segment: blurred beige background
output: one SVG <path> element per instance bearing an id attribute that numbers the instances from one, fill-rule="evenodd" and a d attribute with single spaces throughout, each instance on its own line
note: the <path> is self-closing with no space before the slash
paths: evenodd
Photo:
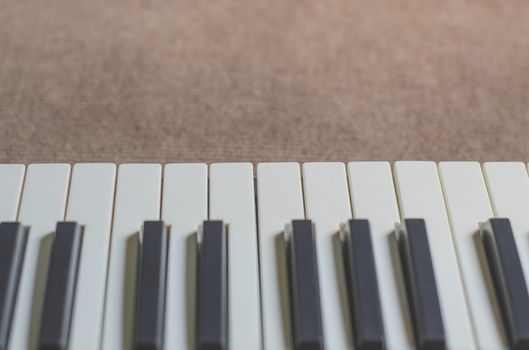
<path id="1" fill-rule="evenodd" d="M 0 162 L 77 161 L 276 161 L 291 160 L 422 159 L 529 160 L 529 3 L 524 0 L 303 0 L 214 0 L 94 0 L 90 1 L 54 0 L 0 0 Z"/>

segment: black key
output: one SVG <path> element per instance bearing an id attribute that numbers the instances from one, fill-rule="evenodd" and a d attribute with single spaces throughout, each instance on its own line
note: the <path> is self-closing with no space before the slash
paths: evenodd
<path id="1" fill-rule="evenodd" d="M 12 321 L 17 295 L 18 286 L 24 257 L 27 238 L 27 231 L 19 222 L 2 222 L 0 225 L 0 349 L 7 349 Z"/>
<path id="2" fill-rule="evenodd" d="M 197 306 L 198 324 L 197 333 L 198 337 L 197 342 L 199 350 L 226 350 L 228 347 L 228 285 L 227 276 L 228 272 L 227 267 L 227 238 L 224 223 L 221 221 L 204 221 L 198 239 L 198 291 Z"/>
<path id="3" fill-rule="evenodd" d="M 82 239 L 82 228 L 75 222 L 58 222 L 56 228 L 49 265 L 45 294 L 38 347 L 42 350 L 54 349 L 68 349 L 69 337 L 76 285 L 78 268 L 81 253 Z"/>
<path id="4" fill-rule="evenodd" d="M 313 223 L 309 220 L 293 220 L 291 226 L 291 232 L 287 230 L 286 241 L 290 288 L 290 298 L 293 327 L 294 348 L 297 350 L 323 350 L 323 333 L 317 264 L 316 247 L 313 231 Z"/>
<path id="5" fill-rule="evenodd" d="M 133 344 L 134 349 L 139 350 L 161 350 L 163 347 L 164 333 L 164 318 L 166 287 L 166 280 L 168 237 L 166 228 L 163 221 L 144 221 L 139 247 L 138 271 L 136 294 L 135 330 Z"/>
<path id="6" fill-rule="evenodd" d="M 507 332 L 512 349 L 529 349 L 529 295 L 515 241 L 509 219 L 497 218 L 493 218 L 481 226 L 480 230 L 488 262 Z"/>
<path id="7" fill-rule="evenodd" d="M 368 220 L 355 220 L 348 220 L 348 229 L 342 235 L 346 276 L 348 289 L 350 313 L 353 319 L 353 333 L 355 337 L 356 348 L 360 350 L 383 350 L 385 346 L 385 338 L 375 263 L 370 228 Z"/>
<path id="8" fill-rule="evenodd" d="M 422 219 L 404 219 L 404 225 L 400 227 L 399 238 L 399 246 L 404 273 L 406 280 L 406 287 L 413 320 L 414 324 L 417 347 L 421 350 L 434 350 L 446 348 L 446 339 L 434 271 L 429 246 L 425 221 Z"/>

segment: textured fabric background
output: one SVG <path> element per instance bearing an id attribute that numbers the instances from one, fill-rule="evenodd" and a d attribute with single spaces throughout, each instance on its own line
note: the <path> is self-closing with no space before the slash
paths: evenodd
<path id="1" fill-rule="evenodd" d="M 274 161 L 291 160 L 422 159 L 529 160 L 529 3 L 525 0 L 265 0 L 91 0 L 0 0 L 0 162 L 76 161 Z"/>

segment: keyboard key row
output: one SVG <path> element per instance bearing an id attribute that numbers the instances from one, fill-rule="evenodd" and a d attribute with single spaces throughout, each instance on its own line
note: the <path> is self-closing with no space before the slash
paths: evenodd
<path id="1" fill-rule="evenodd" d="M 435 274 L 432 263 L 427 229 L 423 219 L 405 219 L 396 232 L 411 314 L 413 318 L 417 349 L 446 349 L 446 339 Z M 204 221 L 197 236 L 197 322 L 197 348 L 201 350 L 214 349 L 228 349 L 229 339 L 228 280 L 227 262 L 229 258 L 226 229 L 223 221 Z M 369 220 L 353 219 L 342 226 L 340 233 L 345 274 L 356 345 L 357 349 L 385 349 L 386 345 L 377 280 L 378 275 L 374 263 Z M 285 241 L 293 333 L 294 349 L 324 349 L 324 336 L 323 332 L 314 224 L 309 220 L 293 220 L 285 230 Z M 166 280 L 169 231 L 163 221 L 145 221 L 139 237 L 138 263 L 135 272 L 138 277 L 134 291 L 135 301 L 133 349 L 164 349 Z M 46 286 L 38 344 L 38 349 L 67 349 L 70 343 L 71 319 L 77 282 L 78 265 L 81 257 L 82 229 L 76 222 L 59 222 L 55 230 Z M 502 307 L 503 319 L 512 349 L 525 349 L 529 342 L 529 296 L 509 219 L 493 219 L 481 225 L 480 232 L 496 291 L 497 298 Z M 0 262 L 0 268 L 8 278 L 0 281 L 0 303 L 2 311 L 0 339 L 5 349 L 9 336 L 13 302 L 16 298 L 20 269 L 25 251 L 27 232 L 20 223 L 5 223 L 0 223 L 0 241 L 3 245 L 3 258 Z"/>
<path id="2" fill-rule="evenodd" d="M 73 270 L 64 269 L 57 284 L 64 287 L 61 307 L 52 318 L 68 319 L 69 298 L 76 297 L 70 315 L 67 330 L 57 328 L 53 339 L 62 345 L 67 337 L 70 348 L 138 348 L 143 344 L 163 344 L 167 348 L 193 349 L 201 344 L 200 293 L 200 251 L 196 249 L 201 222 L 222 219 L 225 232 L 226 284 L 225 320 L 216 325 L 225 332 L 213 342 L 223 349 L 298 349 L 309 343 L 327 349 L 385 347 L 389 349 L 414 348 L 426 343 L 450 349 L 525 347 L 523 321 L 510 322 L 515 297 L 505 293 L 512 271 L 501 264 L 498 241 L 479 224 L 495 216 L 509 218 L 523 276 L 527 270 L 529 253 L 526 242 L 529 223 L 524 210 L 529 210 L 529 181 L 526 168 L 518 163 L 485 163 L 482 174 L 480 163 L 396 162 L 393 174 L 387 162 L 352 162 L 345 167 L 342 163 L 305 163 L 301 169 L 297 163 L 270 163 L 257 165 L 256 188 L 251 164 L 175 164 L 164 166 L 153 164 L 125 164 L 117 171 L 113 164 L 78 164 L 72 170 L 65 164 L 0 165 L 0 221 L 19 221 L 30 229 L 25 242 L 24 262 L 19 264 L 18 287 L 9 335 L 9 348 L 33 348 L 43 343 L 41 319 L 47 317 L 48 289 L 55 254 L 56 223 L 63 220 L 79 222 L 82 240 L 68 243 L 69 251 L 81 250 Z M 296 271 L 296 249 L 293 254 L 294 223 L 309 222 L 312 228 L 311 241 L 301 234 L 302 247 L 313 247 L 312 260 Z M 154 251 L 165 248 L 166 256 L 142 249 L 146 220 L 166 224 Z M 158 280 L 141 293 L 144 252 L 158 268 Z M 408 220 L 420 218 L 425 226 L 417 242 L 411 238 Z M 422 279 L 416 266 L 429 270 L 421 261 L 431 258 L 430 279 Z M 303 318 L 294 306 L 306 299 L 313 300 L 298 310 L 308 310 L 311 317 Z M 309 293 L 296 287 L 297 280 L 317 285 Z M 145 298 L 147 315 L 140 318 L 143 303 L 137 298 L 146 293 L 159 298 Z M 299 328 L 301 321 L 319 320 L 320 327 Z M 148 319 L 157 320 L 151 330 L 137 324 Z M 435 326 L 416 321 L 428 315 Z M 437 290 L 436 298 L 416 286 Z M 71 294 L 71 282 L 76 280 L 76 292 Z M 428 303 L 414 306 L 423 296 Z M 16 261 L 5 271 L 16 271 Z M 139 340 L 137 329 L 146 330 Z M 363 305 L 373 312 L 362 312 Z M 309 274 L 305 266 L 315 267 Z M 395 222 L 403 223 L 396 231 Z M 415 246 L 421 254 L 413 255 Z M 370 224 L 362 228 L 361 220 Z"/>

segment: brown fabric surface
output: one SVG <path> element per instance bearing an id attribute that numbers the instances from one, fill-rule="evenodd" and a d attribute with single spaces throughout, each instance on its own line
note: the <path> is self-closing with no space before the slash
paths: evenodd
<path id="1" fill-rule="evenodd" d="M 420 159 L 529 160 L 529 3 L 525 0 L 369 0 L 267 0 L 112 0 L 74 1 L 0 0 L 0 162 L 68 161 L 154 161 L 274 161 L 293 160 Z"/>

